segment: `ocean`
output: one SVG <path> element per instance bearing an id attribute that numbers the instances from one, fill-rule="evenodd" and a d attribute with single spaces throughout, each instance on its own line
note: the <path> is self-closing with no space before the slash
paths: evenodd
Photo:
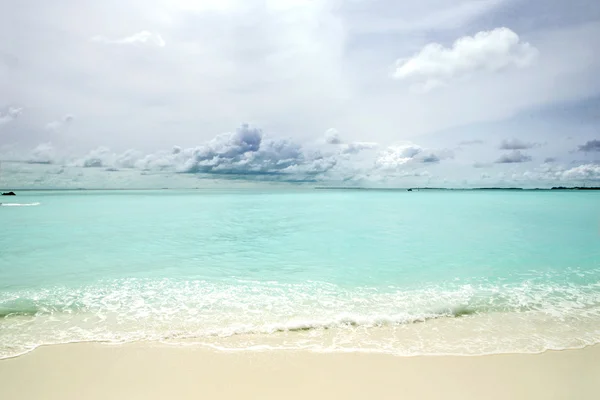
<path id="1" fill-rule="evenodd" d="M 273 189 L 106 191 L 26 191 L 1 199 L 0 214 L 0 358 L 17 356 L 42 345 L 88 341 L 119 343 L 144 340 L 183 346 L 201 346 L 228 351 L 306 350 L 324 352 L 373 352 L 400 355 L 534 353 L 552 349 L 578 348 L 600 342 L 600 192 L 557 191 L 329 190 L 278 188 Z"/>

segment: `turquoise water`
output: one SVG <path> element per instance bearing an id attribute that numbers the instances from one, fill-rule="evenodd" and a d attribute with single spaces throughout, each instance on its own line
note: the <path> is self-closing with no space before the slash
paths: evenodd
<path id="1" fill-rule="evenodd" d="M 316 351 L 368 351 L 407 355 L 424 354 L 476 354 L 506 352 L 535 352 L 550 349 L 578 347 L 600 342 L 600 193 L 545 191 L 379 191 L 286 189 L 248 190 L 22 192 L 0 206 L 0 358 L 17 355 L 43 344 L 83 341 L 109 341 L 158 340 L 176 344 L 194 344 L 226 349 L 310 349 Z"/>

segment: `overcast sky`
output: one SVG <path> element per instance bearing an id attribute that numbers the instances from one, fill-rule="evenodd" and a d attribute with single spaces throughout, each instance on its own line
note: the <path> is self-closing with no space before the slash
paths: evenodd
<path id="1" fill-rule="evenodd" d="M 371 186 L 546 186 L 600 182 L 600 2 L 596 0 L 424 0 L 420 1 L 380 0 L 100 0 L 0 0 L 0 159 L 2 163 L 0 187 L 34 187 L 201 186 L 210 182 L 279 182 Z"/>

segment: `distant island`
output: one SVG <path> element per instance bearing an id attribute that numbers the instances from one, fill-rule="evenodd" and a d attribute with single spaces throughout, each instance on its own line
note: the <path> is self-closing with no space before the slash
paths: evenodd
<path id="1" fill-rule="evenodd" d="M 563 186 L 548 188 L 530 188 L 508 187 L 493 187 L 471 188 L 448 188 L 426 187 L 400 188 L 379 188 L 357 187 L 333 187 L 321 186 L 314 189 L 327 190 L 383 190 L 396 191 L 394 190 L 407 191 L 435 190 L 442 191 L 494 191 L 539 191 L 562 190 L 600 190 L 600 187 L 561 187 Z"/>
<path id="2" fill-rule="evenodd" d="M 600 187 L 552 187 L 551 190 L 600 190 Z"/>

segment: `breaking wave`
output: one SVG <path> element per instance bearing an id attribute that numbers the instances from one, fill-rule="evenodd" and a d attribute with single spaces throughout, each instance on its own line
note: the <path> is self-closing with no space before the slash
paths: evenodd
<path id="1" fill-rule="evenodd" d="M 248 349 L 270 342 L 273 348 L 309 348 L 316 351 L 346 351 L 356 349 L 406 355 L 425 354 L 476 354 L 500 352 L 533 352 L 600 343 L 600 283 L 574 285 L 567 282 L 560 284 L 523 282 L 519 284 L 434 286 L 411 290 L 393 287 L 379 288 L 370 287 L 348 288 L 326 283 L 310 282 L 298 284 L 241 281 L 225 282 L 126 279 L 78 288 L 61 287 L 0 293 L 0 358 L 15 356 L 43 344 L 92 341 L 123 342 L 145 340 L 184 343 L 192 342 L 227 349 Z"/>
<path id="2" fill-rule="evenodd" d="M 38 206 L 42 203 L 37 202 L 31 203 L 4 203 L 0 202 L 0 206 L 7 207 L 23 207 L 34 206 Z"/>

